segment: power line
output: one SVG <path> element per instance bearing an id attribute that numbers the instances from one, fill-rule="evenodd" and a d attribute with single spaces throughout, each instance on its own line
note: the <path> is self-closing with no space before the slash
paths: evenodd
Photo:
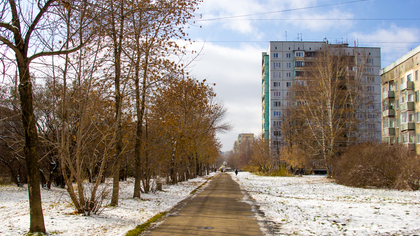
<path id="1" fill-rule="evenodd" d="M 198 19 L 195 21 L 215 21 L 219 20 L 230 19 L 246 17 L 259 15 L 263 15 L 277 13 L 294 11 L 311 9 L 318 8 L 333 6 L 348 4 L 362 2 L 371 1 L 373 0 L 354 0 L 356 1 L 341 2 L 337 3 L 314 6 L 313 6 L 298 8 L 281 10 L 269 12 L 259 13 L 242 15 L 232 16 L 223 17 L 207 19 Z"/>
<path id="2" fill-rule="evenodd" d="M 313 18 L 307 19 L 309 18 L 301 19 L 303 18 L 295 19 L 286 18 L 282 19 L 261 19 L 251 18 L 249 19 L 228 19 L 226 20 L 239 21 L 245 20 L 264 21 L 419 21 L 420 19 L 420 18 L 369 18 L 327 18 L 321 19 Z"/>

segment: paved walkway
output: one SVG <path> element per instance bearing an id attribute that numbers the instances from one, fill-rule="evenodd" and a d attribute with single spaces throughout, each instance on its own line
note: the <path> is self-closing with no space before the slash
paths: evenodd
<path id="1" fill-rule="evenodd" d="M 240 190 L 239 185 L 233 180 L 229 174 L 222 173 L 213 177 L 207 187 L 177 212 L 171 213 L 171 216 L 166 217 L 163 223 L 145 235 L 151 236 L 160 235 L 228 235 L 262 235 L 255 216 L 251 209 L 250 205 L 241 201 L 244 197 Z"/>

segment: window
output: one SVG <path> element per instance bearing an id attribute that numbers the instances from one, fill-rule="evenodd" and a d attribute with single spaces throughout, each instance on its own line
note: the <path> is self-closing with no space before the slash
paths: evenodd
<path id="1" fill-rule="evenodd" d="M 274 116 L 277 117 L 281 116 L 281 111 L 274 111 Z"/>
<path id="2" fill-rule="evenodd" d="M 286 58 L 291 58 L 291 53 L 287 53 L 286 56 Z"/>
<path id="3" fill-rule="evenodd" d="M 406 113 L 401 113 L 400 116 L 401 124 L 406 123 L 407 123 L 407 113 L 405 112 Z"/>
<path id="4" fill-rule="evenodd" d="M 273 72 L 272 74 L 273 78 L 281 78 L 281 72 Z"/>
<path id="5" fill-rule="evenodd" d="M 374 105 L 369 105 L 368 108 L 370 110 L 374 110 Z"/>
<path id="6" fill-rule="evenodd" d="M 273 131 L 274 136 L 281 136 L 281 132 L 279 131 Z"/>
<path id="7" fill-rule="evenodd" d="M 278 91 L 274 91 L 276 92 L 273 92 L 273 96 L 276 97 L 280 97 L 281 95 L 282 94 Z"/>
<path id="8" fill-rule="evenodd" d="M 373 73 L 374 72 L 374 68 L 367 68 L 365 69 L 367 73 Z"/>
<path id="9" fill-rule="evenodd" d="M 304 52 L 300 51 L 296 51 L 298 52 L 295 52 L 295 57 L 304 57 Z"/>
<path id="10" fill-rule="evenodd" d="M 281 87 L 281 82 L 273 82 L 273 86 L 276 87 Z"/>
<path id="11" fill-rule="evenodd" d="M 416 114 L 416 122 L 419 123 L 420 123 L 420 114 L 418 111 Z"/>
<path id="12" fill-rule="evenodd" d="M 407 77 L 407 82 L 410 81 L 412 81 L 412 74 L 408 74 Z"/>
<path id="13" fill-rule="evenodd" d="M 280 68 L 281 67 L 281 63 L 279 62 L 274 62 L 273 65 L 274 68 Z"/>
<path id="14" fill-rule="evenodd" d="M 404 82 L 404 78 L 401 78 L 400 81 L 401 86 Z"/>
<path id="15" fill-rule="evenodd" d="M 304 65 L 304 61 L 296 61 L 295 63 L 295 67 L 303 67 Z"/>
<path id="16" fill-rule="evenodd" d="M 280 57 L 279 56 L 279 54 L 277 53 L 273 53 L 273 57 L 276 58 Z"/>
<path id="17" fill-rule="evenodd" d="M 419 77 L 418 70 L 416 70 L 415 73 L 415 81 L 418 81 Z"/>
<path id="18" fill-rule="evenodd" d="M 279 101 L 273 101 L 273 106 L 276 107 L 280 107 L 281 106 L 281 102 Z"/>
<path id="19" fill-rule="evenodd" d="M 367 86 L 367 91 L 374 91 L 374 86 Z"/>
<path id="20" fill-rule="evenodd" d="M 415 101 L 418 102 L 419 102 L 419 98 L 420 100 L 419 95 L 419 91 L 416 91 L 415 94 Z"/>
<path id="21" fill-rule="evenodd" d="M 409 122 L 414 122 L 414 114 L 409 114 L 408 119 Z"/>
<path id="22" fill-rule="evenodd" d="M 368 118 L 375 119 L 375 115 L 373 114 L 368 114 Z"/>
<path id="23" fill-rule="evenodd" d="M 289 97 L 290 97 L 291 93 L 290 92 L 286 92 L 286 96 Z M 289 106 L 289 102 L 287 103 L 288 105 L 286 106 Z"/>
<path id="24" fill-rule="evenodd" d="M 374 82 L 374 77 L 372 76 L 368 76 L 367 79 L 368 82 Z"/>
<path id="25" fill-rule="evenodd" d="M 273 126 L 276 127 L 281 127 L 282 125 L 282 121 L 273 121 Z"/>
<path id="26" fill-rule="evenodd" d="M 286 65 L 287 68 L 291 68 L 291 62 L 288 62 Z"/>
<path id="27" fill-rule="evenodd" d="M 291 72 L 287 72 L 286 74 L 287 75 L 285 76 L 290 78 L 291 76 Z"/>
<path id="28" fill-rule="evenodd" d="M 418 133 L 417 136 L 417 144 L 420 144 L 420 133 Z"/>
<path id="29" fill-rule="evenodd" d="M 286 87 L 291 87 L 292 83 L 293 82 L 286 82 Z"/>
<path id="30" fill-rule="evenodd" d="M 395 91 L 398 91 L 398 83 L 396 83 L 395 86 Z"/>
<path id="31" fill-rule="evenodd" d="M 413 94 L 409 94 L 408 97 L 408 101 L 411 102 L 413 101 Z"/>
<path id="32" fill-rule="evenodd" d="M 304 76 L 304 71 L 295 71 L 295 76 Z"/>
<path id="33" fill-rule="evenodd" d="M 396 106 L 396 110 L 400 109 L 399 108 L 399 100 L 397 99 L 395 104 Z"/>

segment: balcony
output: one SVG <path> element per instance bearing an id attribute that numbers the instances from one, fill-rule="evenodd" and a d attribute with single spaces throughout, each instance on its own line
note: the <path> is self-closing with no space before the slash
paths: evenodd
<path id="1" fill-rule="evenodd" d="M 384 143 L 390 144 L 394 144 L 395 140 L 395 137 L 387 137 L 383 136 L 382 141 Z"/>
<path id="2" fill-rule="evenodd" d="M 393 91 L 385 91 L 387 92 L 383 92 L 382 99 L 391 99 L 395 98 L 395 92 Z"/>
<path id="3" fill-rule="evenodd" d="M 383 137 L 394 136 L 395 134 L 395 128 L 384 128 L 383 131 Z"/>
<path id="4" fill-rule="evenodd" d="M 404 146 L 405 146 L 411 151 L 415 151 L 416 149 L 416 144 L 414 143 L 405 143 Z"/>
<path id="5" fill-rule="evenodd" d="M 415 130 L 415 123 L 413 122 L 410 122 L 406 123 L 402 123 L 400 126 L 400 131 L 402 131 Z"/>
<path id="6" fill-rule="evenodd" d="M 400 86 L 401 91 L 408 90 L 414 90 L 414 82 L 412 81 L 408 81 L 405 83 L 401 84 L 401 88 Z"/>
<path id="7" fill-rule="evenodd" d="M 387 108 L 383 110 L 382 113 L 382 117 L 394 117 L 395 115 L 395 110 L 391 108 Z"/>
<path id="8" fill-rule="evenodd" d="M 414 102 L 404 102 L 406 103 L 402 103 L 400 104 L 401 110 L 402 111 L 413 111 L 414 109 Z"/>

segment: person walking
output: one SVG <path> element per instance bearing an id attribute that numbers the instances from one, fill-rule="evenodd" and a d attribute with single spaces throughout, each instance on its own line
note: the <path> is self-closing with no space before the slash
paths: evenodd
<path id="1" fill-rule="evenodd" d="M 236 168 L 235 171 L 236 177 L 238 174 L 238 170 Z"/>

